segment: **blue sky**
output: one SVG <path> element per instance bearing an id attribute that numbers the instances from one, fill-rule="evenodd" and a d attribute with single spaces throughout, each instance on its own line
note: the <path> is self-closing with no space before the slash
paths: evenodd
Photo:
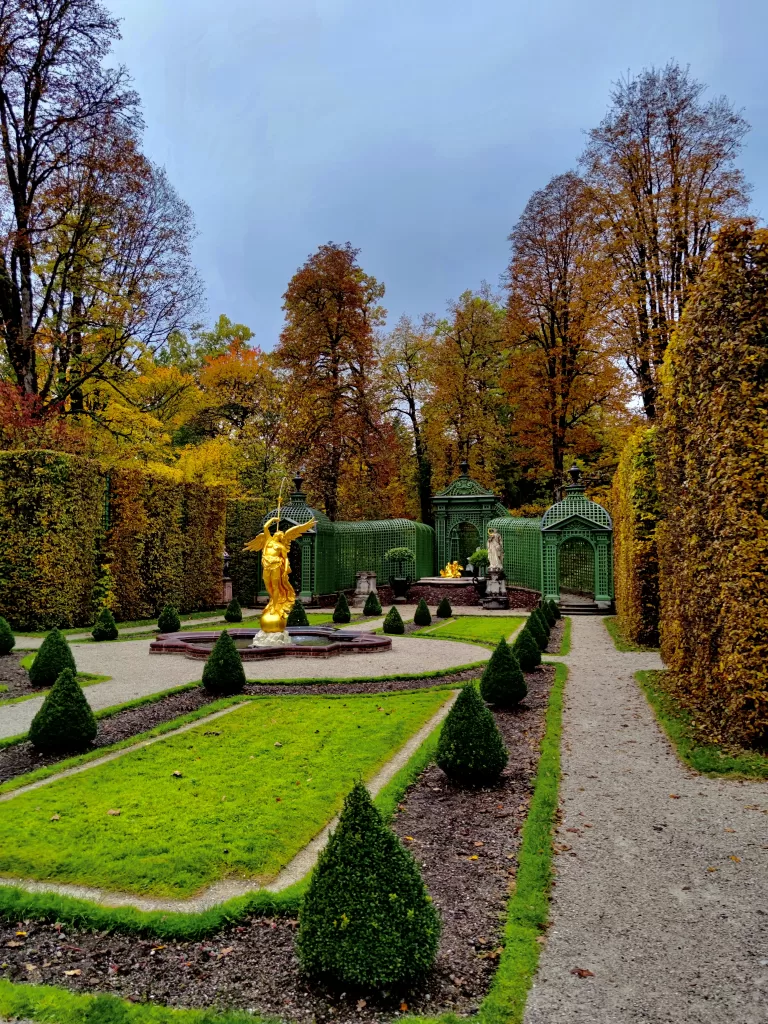
<path id="1" fill-rule="evenodd" d="M 495 286 L 508 261 L 508 235 L 531 192 L 576 163 L 587 130 L 599 122 L 608 104 L 611 83 L 622 75 L 675 57 L 710 87 L 709 94 L 725 93 L 753 125 L 741 163 L 754 187 L 754 207 L 762 215 L 768 208 L 768 62 L 765 55 L 768 13 L 764 0 L 353 0 L 108 0 L 107 5 L 124 21 L 116 55 L 130 69 L 144 106 L 146 154 L 167 168 L 172 182 L 194 211 L 199 232 L 194 255 L 206 285 L 208 321 L 222 313 L 251 327 L 263 348 L 272 348 L 282 324 L 281 298 L 290 277 L 320 243 L 350 241 L 361 250 L 362 267 L 385 283 L 390 324 L 402 313 L 442 312 L 449 300 L 486 280 Z"/>

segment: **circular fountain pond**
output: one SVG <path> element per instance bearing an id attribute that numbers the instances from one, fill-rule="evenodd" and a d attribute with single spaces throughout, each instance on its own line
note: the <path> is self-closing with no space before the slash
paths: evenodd
<path id="1" fill-rule="evenodd" d="M 288 627 L 287 631 L 291 638 L 291 643 L 257 647 L 250 646 L 259 629 L 235 628 L 226 630 L 233 639 L 243 661 L 252 661 L 289 656 L 325 658 L 345 654 L 367 654 L 391 649 L 391 638 L 370 633 L 336 630 L 329 627 Z M 150 653 L 184 654 L 188 658 L 205 660 L 211 653 L 220 633 L 211 631 L 207 632 L 180 632 L 160 635 L 150 643 Z"/>

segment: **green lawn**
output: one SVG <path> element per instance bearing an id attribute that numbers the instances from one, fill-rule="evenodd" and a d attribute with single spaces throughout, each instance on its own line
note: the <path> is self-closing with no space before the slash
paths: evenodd
<path id="1" fill-rule="evenodd" d="M 0 804 L 0 875 L 71 882 L 136 893 L 183 897 L 230 873 L 269 880 L 333 817 L 356 777 L 369 778 L 450 696 L 445 690 L 383 696 L 301 697 L 265 698 L 249 702 L 227 715 L 67 779 L 63 779 Z"/>
<path id="2" fill-rule="evenodd" d="M 603 617 L 603 622 L 617 650 L 624 653 L 629 652 L 638 652 L 657 651 L 658 648 L 644 646 L 637 644 L 625 637 L 620 627 L 618 617 L 616 616 Z"/>
<path id="3" fill-rule="evenodd" d="M 444 639 L 473 642 L 485 644 L 497 644 L 501 638 L 507 639 L 525 619 L 515 616 L 477 616 L 469 615 L 457 617 L 436 627 L 432 625 L 416 632 L 411 636 L 424 636 Z"/>
<path id="4" fill-rule="evenodd" d="M 664 685 L 669 673 L 665 671 L 641 671 L 635 675 L 656 715 L 657 719 L 676 749 L 678 755 L 683 762 L 703 774 L 709 775 L 761 779 L 768 779 L 768 756 L 754 751 L 737 751 L 725 750 L 714 744 L 702 744 L 696 734 L 695 724 L 691 715 L 680 703 L 676 696 Z"/>

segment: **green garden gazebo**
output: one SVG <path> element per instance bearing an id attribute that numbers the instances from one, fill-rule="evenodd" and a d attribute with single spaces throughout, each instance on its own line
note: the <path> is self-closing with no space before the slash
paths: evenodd
<path id="1" fill-rule="evenodd" d="M 461 465 L 461 476 L 447 487 L 433 496 L 432 504 L 435 521 L 437 564 L 438 569 L 442 569 L 448 562 L 456 561 L 465 566 L 469 555 L 479 548 L 487 548 L 487 531 L 490 521 L 501 516 L 508 516 L 508 512 L 494 493 L 468 476 L 469 465 L 465 460 Z"/>

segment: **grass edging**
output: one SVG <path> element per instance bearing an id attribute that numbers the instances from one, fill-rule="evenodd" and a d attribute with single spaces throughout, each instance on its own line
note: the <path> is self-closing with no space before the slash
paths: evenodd
<path id="1" fill-rule="evenodd" d="M 558 656 L 566 656 L 570 653 L 571 645 L 572 620 L 569 615 L 563 618 L 564 628 L 560 648 L 558 652 Z"/>
<path id="2" fill-rule="evenodd" d="M 33 919 L 64 924 L 77 929 L 116 932 L 181 941 L 197 941 L 249 916 L 297 916 L 301 897 L 309 881 L 308 876 L 277 894 L 261 890 L 233 899 L 202 912 L 141 911 L 130 907 L 106 907 L 88 900 L 42 892 L 32 893 L 18 887 L 0 886 L 0 920 L 11 921 Z M 420 745 L 406 763 L 376 796 L 374 802 L 386 820 L 390 820 L 408 788 L 431 761 L 442 726 L 441 722 Z M 237 702 L 239 698 L 226 698 L 217 704 L 226 705 Z"/>
<path id="3" fill-rule="evenodd" d="M 15 697 L 4 699 L 0 697 L 0 708 L 24 702 L 38 696 L 44 696 L 48 694 L 50 687 L 46 687 L 33 692 Z M 108 681 L 112 678 L 112 676 L 78 672 L 76 677 L 78 682 L 82 688 Z M 23 668 L 28 669 L 35 657 L 31 654 L 28 658 L 24 658 L 20 663 Z M 29 659 L 30 661 L 29 666 L 23 663 Z"/>
<path id="4" fill-rule="evenodd" d="M 504 949 L 490 989 L 473 1020 L 479 1024 L 522 1024 L 528 993 L 537 969 L 541 946 L 539 940 L 549 920 L 549 898 L 553 874 L 553 837 L 557 818 L 560 772 L 560 747 L 562 731 L 563 694 L 568 671 L 564 664 L 555 664 L 555 675 L 545 719 L 545 729 L 532 800 L 522 832 L 515 888 L 508 904 L 503 941 Z M 405 1016 L 402 1024 L 454 1024 L 456 1018 L 449 1013 L 435 1017 Z"/>
<path id="5" fill-rule="evenodd" d="M 637 644 L 625 637 L 622 632 L 619 623 L 618 616 L 614 615 L 612 616 L 603 616 L 602 621 L 616 649 L 623 653 L 637 653 L 658 652 L 659 648 Z"/>
<path id="6" fill-rule="evenodd" d="M 661 680 L 668 672 L 655 670 L 638 671 L 635 676 L 661 727 L 666 734 L 681 761 L 701 774 L 713 777 L 723 777 L 758 780 L 768 779 L 768 756 L 755 752 L 730 753 L 715 744 L 703 744 L 698 742 L 692 717 L 662 685 Z"/>

